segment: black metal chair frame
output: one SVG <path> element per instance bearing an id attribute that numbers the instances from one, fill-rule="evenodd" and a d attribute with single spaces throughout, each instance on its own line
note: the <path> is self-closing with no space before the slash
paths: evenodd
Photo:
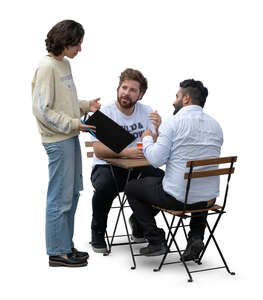
<path id="1" fill-rule="evenodd" d="M 194 273 L 217 269 L 225 268 L 229 274 L 234 275 L 236 274 L 230 270 L 214 235 L 214 233 L 220 220 L 222 215 L 226 213 L 225 209 L 231 175 L 234 173 L 234 169 L 233 165 L 237 160 L 237 156 L 226 157 L 188 161 L 186 166 L 190 168 L 188 172 L 184 174 L 184 178 L 187 179 L 186 191 L 184 205 L 184 209 L 181 211 L 168 210 L 160 207 L 158 207 L 161 211 L 169 232 L 167 238 L 167 242 L 168 248 L 162 259 L 158 268 L 154 269 L 154 271 L 160 271 L 163 265 L 167 264 L 182 263 L 189 277 L 188 282 L 192 282 L 193 280 L 191 274 Z M 209 235 L 205 243 L 204 248 L 199 257 L 195 262 L 201 266 L 201 261 L 211 240 L 212 239 L 223 262 L 223 266 L 218 267 L 195 270 L 190 271 L 182 256 L 182 249 L 181 251 L 175 238 L 179 228 L 183 228 L 184 234 L 187 240 L 187 236 L 185 227 L 190 225 L 184 224 L 184 220 L 191 218 L 190 213 L 195 213 L 198 212 L 207 212 L 207 217 L 211 215 L 218 215 L 212 228 L 206 220 L 206 226 L 209 232 Z M 219 176 L 221 175 L 228 175 L 224 197 L 223 205 L 221 206 L 216 204 L 209 208 L 197 210 L 187 210 L 186 207 L 192 178 L 208 177 L 213 176 Z M 230 168 L 208 170 L 204 171 L 194 171 L 194 167 L 203 166 L 215 165 L 229 163 L 230 163 Z M 169 262 L 165 263 L 166 257 L 170 252 L 175 252 L 179 253 L 180 259 L 179 261 Z M 165 214 L 167 213 L 173 215 L 170 225 Z M 176 251 L 171 251 L 170 249 L 173 243 L 176 247 Z M 174 225 L 175 217 L 180 217 L 175 227 Z"/>
<path id="2" fill-rule="evenodd" d="M 110 253 L 111 251 L 112 246 L 116 246 L 129 245 L 131 255 L 133 264 L 134 265 L 130 268 L 135 270 L 136 266 L 135 256 L 140 256 L 140 254 L 136 254 L 134 253 L 132 245 L 135 244 L 140 244 L 140 243 L 132 241 L 131 238 L 127 224 L 127 222 L 126 217 L 124 212 L 124 208 L 130 207 L 129 205 L 125 205 L 127 201 L 127 197 L 125 193 L 123 192 L 122 198 L 120 194 L 123 191 L 120 191 L 114 172 L 112 164 L 110 164 L 110 166 L 115 185 L 119 202 L 119 206 L 112 206 L 111 209 L 115 209 L 115 208 L 119 209 L 114 228 L 113 232 L 114 233 L 110 236 L 109 237 L 106 230 L 106 237 L 108 245 L 108 252 L 106 255 Z M 126 234 L 118 235 L 116 235 L 116 232 L 119 222 L 121 214 L 123 219 L 125 228 Z M 115 243 L 113 242 L 115 237 L 127 237 L 128 241 L 128 242 Z M 133 168 L 127 168 L 128 172 L 126 182 L 125 186 L 128 182 Z M 141 176 L 141 173 L 140 173 L 137 178 L 138 180 Z"/>
<path id="3" fill-rule="evenodd" d="M 127 222 L 124 211 L 124 207 L 125 208 L 131 207 L 129 205 L 125 205 L 127 201 L 127 199 L 126 194 L 122 191 L 120 191 L 114 172 L 112 163 L 111 165 L 110 163 L 110 167 L 117 193 L 117 197 L 119 201 L 119 205 L 115 206 L 112 206 L 111 209 L 118 209 L 118 212 L 112 235 L 108 235 L 108 233 L 106 229 L 105 236 L 107 242 L 108 248 L 107 253 L 103 253 L 104 256 L 108 256 L 111 252 L 111 250 L 112 246 L 116 246 L 129 245 L 130 251 L 132 258 L 133 266 L 131 266 L 131 270 L 136 268 L 135 256 L 139 256 L 141 254 L 134 254 L 133 247 L 132 249 L 132 244 L 139 244 L 141 243 L 131 241 L 131 237 L 128 229 Z M 119 222 L 121 214 L 123 219 L 126 233 L 119 235 L 116 234 L 116 232 Z M 114 243 L 114 239 L 120 237 L 120 238 L 125 237 L 127 237 L 128 241 L 126 242 L 122 242 Z M 128 182 L 133 168 L 127 168 L 128 172 L 126 182 L 125 186 Z M 88 148 L 94 147 L 92 142 L 85 142 L 85 146 Z M 93 157 L 94 152 L 93 151 L 89 151 L 88 153 L 87 151 L 87 157 Z M 140 173 L 137 178 L 138 179 L 140 178 L 141 174 L 142 173 Z M 123 192 L 122 196 L 121 197 L 120 193 Z"/>

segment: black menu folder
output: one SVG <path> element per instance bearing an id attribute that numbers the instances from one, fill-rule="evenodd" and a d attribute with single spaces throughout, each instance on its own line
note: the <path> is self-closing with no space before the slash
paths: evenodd
<path id="1" fill-rule="evenodd" d="M 96 126 L 96 130 L 95 134 L 98 140 L 115 152 L 118 153 L 128 146 L 129 144 L 135 140 L 135 137 L 111 119 L 101 112 L 102 111 L 97 110 L 93 115 L 89 117 L 85 123 L 88 125 L 92 125 Z"/>

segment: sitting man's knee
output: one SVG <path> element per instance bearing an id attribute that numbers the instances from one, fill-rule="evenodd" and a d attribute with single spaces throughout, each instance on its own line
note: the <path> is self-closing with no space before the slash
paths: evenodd
<path id="1" fill-rule="evenodd" d="M 126 195 L 130 195 L 134 193 L 132 192 L 136 191 L 134 190 L 138 188 L 137 186 L 138 184 L 138 180 L 134 180 L 136 179 L 129 181 L 126 185 L 124 189 L 124 190 L 126 194 Z"/>

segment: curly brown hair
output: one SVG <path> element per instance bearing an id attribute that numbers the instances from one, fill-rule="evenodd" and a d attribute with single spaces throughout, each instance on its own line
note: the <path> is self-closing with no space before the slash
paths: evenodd
<path id="1" fill-rule="evenodd" d="M 85 33 L 83 28 L 82 25 L 72 20 L 63 20 L 52 27 L 52 29 L 48 32 L 47 37 L 46 41 L 45 39 L 46 47 L 47 51 L 50 52 L 56 56 L 59 56 L 67 46 L 74 46 L 79 44 L 83 38 L 84 34 Z"/>
<path id="2" fill-rule="evenodd" d="M 121 73 L 120 78 L 118 89 L 120 87 L 122 83 L 126 80 L 133 80 L 139 82 L 140 86 L 140 91 L 142 92 L 142 96 L 143 96 L 147 89 L 148 85 L 147 80 L 140 71 L 131 68 L 127 68 Z"/>

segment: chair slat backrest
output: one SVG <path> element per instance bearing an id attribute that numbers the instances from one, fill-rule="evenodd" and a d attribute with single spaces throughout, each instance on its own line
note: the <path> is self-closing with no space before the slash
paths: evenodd
<path id="1" fill-rule="evenodd" d="M 186 172 L 184 175 L 184 179 L 193 178 L 199 178 L 204 177 L 217 176 L 229 174 L 233 174 L 235 169 L 232 164 L 237 161 L 237 156 L 233 156 L 231 157 L 212 158 L 197 160 L 192 160 L 187 162 L 186 167 L 194 169 L 196 167 L 213 165 L 216 168 L 211 170 L 195 171 Z M 226 164 L 224 163 L 231 163 L 231 166 L 228 168 L 223 168 L 219 169 L 215 166 L 221 164 Z"/>
<path id="2" fill-rule="evenodd" d="M 225 193 L 223 207 L 222 207 L 223 211 L 226 204 L 226 202 L 228 191 L 229 182 L 232 174 L 234 173 L 235 169 L 233 166 L 235 164 L 233 163 L 237 161 L 237 156 L 233 156 L 229 157 L 224 157 L 212 158 L 196 160 L 192 160 L 187 162 L 186 167 L 190 168 L 189 172 L 184 173 L 184 179 L 187 179 L 186 193 L 185 198 L 183 213 L 185 212 L 187 202 L 188 198 L 188 194 L 190 189 L 191 179 L 196 178 L 209 177 L 213 176 L 228 175 Z M 214 167 L 214 169 L 204 170 L 200 170 L 194 171 L 196 166 L 197 167 L 201 167 L 204 166 L 209 166 Z M 230 168 L 218 168 L 219 163 L 220 164 L 226 164 L 226 163 L 230 164 Z"/>
<path id="3" fill-rule="evenodd" d="M 93 148 L 93 142 L 86 141 L 85 143 L 85 147 L 90 148 L 94 149 Z M 90 157 L 88 158 L 93 157 L 94 153 L 94 151 L 88 151 L 87 153 L 87 157 Z"/>
<path id="4" fill-rule="evenodd" d="M 220 169 L 210 170 L 200 171 L 196 171 L 192 172 L 191 177 L 192 178 L 199 178 L 204 177 L 217 176 L 229 174 L 233 174 L 235 169 L 236 168 L 224 168 Z M 184 174 L 184 179 L 188 179 L 190 174 L 189 172 Z"/>
<path id="5" fill-rule="evenodd" d="M 231 157 L 226 157 L 212 158 L 197 160 L 192 160 L 187 162 L 186 167 L 188 167 L 188 169 L 191 165 L 191 163 L 193 167 L 199 166 L 212 165 L 228 163 L 235 162 L 237 161 L 237 156 L 229 156 Z"/>

